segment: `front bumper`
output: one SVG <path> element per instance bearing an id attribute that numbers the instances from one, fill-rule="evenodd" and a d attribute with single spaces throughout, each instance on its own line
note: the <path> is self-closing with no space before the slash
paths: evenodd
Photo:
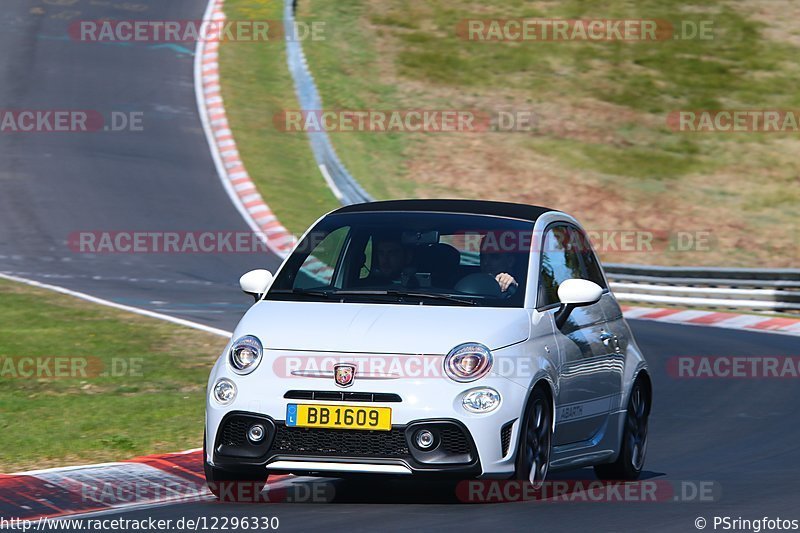
<path id="1" fill-rule="evenodd" d="M 206 412 L 206 460 L 214 466 L 227 469 L 262 467 L 274 472 L 366 472 L 399 474 L 452 473 L 468 476 L 503 477 L 513 474 L 520 415 L 527 400 L 528 387 L 494 373 L 472 383 L 458 383 L 445 378 L 356 379 L 354 384 L 346 389 L 335 389 L 333 380 L 286 375 L 275 370 L 266 359 L 251 375 L 239 376 L 229 370 L 223 358 L 215 367 L 210 376 L 209 391 L 218 379 L 227 378 L 235 382 L 238 390 L 236 398 L 228 405 L 220 405 L 209 394 Z M 356 405 L 362 407 L 391 407 L 393 432 L 372 432 L 361 430 L 334 430 L 369 440 L 369 433 L 394 433 L 400 435 L 396 439 L 405 449 L 381 454 L 345 453 L 338 444 L 328 452 L 304 448 L 300 450 L 282 447 L 264 449 L 252 456 L 236 456 L 221 450 L 220 434 L 229 418 L 235 414 L 251 416 L 268 421 L 276 434 L 283 430 L 288 404 L 309 403 L 328 405 Z M 451 458 L 444 462 L 427 460 L 415 454 L 407 431 L 416 424 L 437 422 L 455 424 L 463 431 L 469 444 L 469 456 L 457 461 Z M 478 387 L 489 387 L 498 392 L 502 399 L 499 407 L 488 413 L 470 413 L 461 405 L 464 394 Z M 299 429 L 310 438 L 316 437 L 318 429 Z M 310 391 L 324 396 L 307 397 L 291 394 Z M 495 352 L 497 365 L 502 352 Z M 338 401 L 328 394 L 343 396 Z"/>
<path id="2" fill-rule="evenodd" d="M 435 419 L 421 420 L 403 425 L 394 425 L 390 431 L 375 431 L 288 427 L 282 422 L 258 413 L 232 412 L 226 415 L 220 425 L 214 441 L 213 464 L 219 468 L 232 470 L 264 468 L 267 473 L 288 472 L 305 475 L 334 472 L 339 473 L 425 474 L 475 476 L 481 473 L 480 461 L 475 443 L 466 427 L 457 420 Z M 416 432 L 424 428 L 433 432 L 436 441 L 431 450 L 423 451 L 414 445 L 413 438 Z M 264 440 L 254 444 L 247 439 L 246 432 L 254 424 L 262 424 L 266 429 Z"/>

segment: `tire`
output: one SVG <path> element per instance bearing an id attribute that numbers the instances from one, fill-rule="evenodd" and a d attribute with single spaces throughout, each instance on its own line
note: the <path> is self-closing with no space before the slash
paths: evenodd
<path id="1" fill-rule="evenodd" d="M 203 456 L 205 477 L 208 488 L 217 500 L 229 502 L 261 502 L 260 494 L 267 482 L 268 476 L 264 473 L 255 470 L 251 471 L 232 472 L 212 466 L 206 460 L 205 438 L 204 437 Z"/>
<path id="2" fill-rule="evenodd" d="M 640 476 L 644 465 L 647 447 L 647 441 L 648 419 L 650 411 L 650 392 L 649 387 L 643 379 L 637 379 L 631 391 L 630 397 L 626 411 L 624 427 L 619 455 L 616 461 L 612 463 L 597 465 L 594 468 L 596 476 L 602 480 L 613 480 L 628 481 L 637 480 Z"/>
<path id="3" fill-rule="evenodd" d="M 532 484 L 534 488 L 540 488 L 545 481 L 549 468 L 552 446 L 552 416 L 551 403 L 548 396 L 542 388 L 536 387 L 532 393 L 525 411 L 520 430 L 516 458 L 514 479 L 527 481 Z"/>

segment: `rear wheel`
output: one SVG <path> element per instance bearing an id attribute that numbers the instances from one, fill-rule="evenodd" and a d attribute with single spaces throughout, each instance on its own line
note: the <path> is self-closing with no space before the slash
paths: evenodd
<path id="1" fill-rule="evenodd" d="M 650 409 L 650 400 L 649 389 L 644 380 L 640 379 L 635 382 L 632 390 L 625 416 L 625 422 L 619 456 L 614 463 L 596 465 L 594 469 L 597 477 L 603 480 L 635 480 L 639 478 L 644 465 L 647 447 L 647 440 L 648 420 Z"/>
<path id="2" fill-rule="evenodd" d="M 520 429 L 520 437 L 516 460 L 515 479 L 528 481 L 536 488 L 540 488 L 545 480 L 549 467 L 552 438 L 552 415 L 548 395 L 540 388 L 536 388 L 531 395 Z"/>
<path id="3" fill-rule="evenodd" d="M 208 487 L 211 492 L 218 500 L 230 502 L 261 502 L 260 494 L 266 484 L 268 476 L 260 470 L 229 471 L 212 466 L 207 462 L 205 450 L 205 438 L 204 441 L 203 454 L 205 478 Z"/>

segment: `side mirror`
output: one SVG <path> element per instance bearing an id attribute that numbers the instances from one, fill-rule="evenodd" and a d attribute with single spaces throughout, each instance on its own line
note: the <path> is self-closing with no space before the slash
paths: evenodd
<path id="1" fill-rule="evenodd" d="M 556 326 L 560 328 L 565 324 L 569 316 L 574 308 L 584 306 L 591 305 L 599 301 L 602 296 L 603 291 L 602 287 L 591 281 L 582 279 L 568 279 L 561 283 L 557 291 L 561 306 L 555 315 Z"/>
<path id="2" fill-rule="evenodd" d="M 270 271 L 262 269 L 258 269 L 247 272 L 242 276 L 239 281 L 242 291 L 253 296 L 257 300 L 268 290 L 273 280 L 273 276 Z"/>

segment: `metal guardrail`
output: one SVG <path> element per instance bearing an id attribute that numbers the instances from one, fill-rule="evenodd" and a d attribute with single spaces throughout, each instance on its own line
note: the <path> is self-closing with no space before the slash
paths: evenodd
<path id="1" fill-rule="evenodd" d="M 800 311 L 800 269 L 776 269 L 768 270 L 694 267 L 665 267 L 638 265 L 608 264 L 605 268 L 612 290 L 619 299 L 632 302 L 771 311 Z M 322 175 L 332 192 L 343 205 L 365 202 L 373 200 L 341 163 L 325 131 L 308 133 L 313 154 Z M 284 24 L 288 67 L 293 79 L 301 111 L 313 112 L 322 110 L 322 101 L 299 40 L 290 38 L 295 34 L 295 0 L 284 0 Z"/>
<path id="2" fill-rule="evenodd" d="M 325 131 L 308 133 L 313 154 L 322 175 L 332 192 L 343 205 L 373 201 L 371 197 L 350 174 L 339 159 Z M 307 63 L 300 40 L 291 38 L 295 35 L 294 0 L 285 0 L 284 11 L 284 24 L 288 67 L 294 81 L 296 91 L 301 110 L 305 112 L 317 112 L 322 110 L 322 101 Z"/>
<path id="3" fill-rule="evenodd" d="M 786 312 L 800 311 L 800 269 L 743 269 L 704 267 L 666 267 L 639 265 L 607 264 L 605 269 L 611 288 L 618 299 L 635 302 L 736 309 Z"/>

